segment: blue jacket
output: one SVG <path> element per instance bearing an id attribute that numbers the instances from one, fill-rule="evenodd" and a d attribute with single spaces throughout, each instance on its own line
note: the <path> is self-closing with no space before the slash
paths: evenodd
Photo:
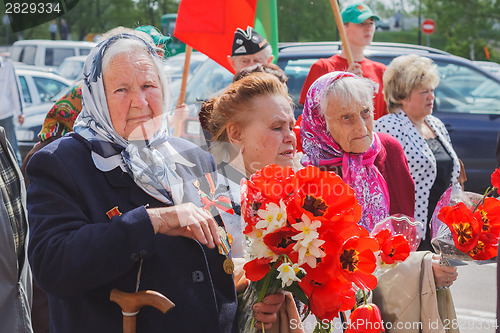
<path id="1" fill-rule="evenodd" d="M 128 174 L 117 168 L 107 172 L 98 171 L 92 160 L 89 143 L 78 135 L 73 133 L 54 142 L 35 154 L 27 166 L 27 173 L 31 182 L 28 191 L 29 220 L 32 231 L 28 252 L 36 281 L 48 293 L 51 317 L 51 333 L 122 332 L 122 315 L 120 307 L 109 300 L 110 292 L 114 287 L 126 292 L 134 292 L 141 257 L 143 261 L 139 290 L 157 290 L 177 305 L 165 315 L 153 307 L 144 307 L 137 316 L 137 332 L 236 332 L 236 296 L 232 276 L 225 273 L 222 268 L 224 257 L 190 238 L 155 235 L 145 206 L 156 207 L 165 205 L 147 194 L 136 185 Z M 201 205 L 199 194 L 193 184 L 193 180 L 215 170 L 214 161 L 209 154 L 185 140 L 172 138 L 168 142 L 189 161 L 195 164 L 193 168 L 177 165 L 176 171 L 184 181 L 184 201 Z M 115 206 L 119 209 L 120 216 L 108 217 Z"/>

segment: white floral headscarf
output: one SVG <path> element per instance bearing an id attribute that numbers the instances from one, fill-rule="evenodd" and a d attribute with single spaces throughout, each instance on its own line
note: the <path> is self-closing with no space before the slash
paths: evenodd
<path id="1" fill-rule="evenodd" d="M 165 112 L 163 114 L 160 128 L 154 134 L 151 140 L 140 143 L 136 142 L 129 142 L 118 134 L 113 127 L 109 113 L 104 87 L 102 73 L 102 59 L 109 46 L 120 39 L 132 39 L 137 40 L 144 44 L 144 49 L 148 51 L 152 57 L 157 57 L 156 52 L 141 38 L 128 34 L 119 34 L 98 44 L 88 56 L 83 69 L 84 77 L 84 83 L 82 87 L 82 100 L 83 108 L 74 125 L 74 131 L 90 142 L 92 146 L 92 156 L 94 163 L 99 170 L 106 172 L 119 166 L 130 174 L 136 184 L 151 196 L 163 202 L 168 203 L 173 199 L 174 205 L 182 202 L 183 193 L 182 180 L 176 172 L 176 162 L 191 167 L 195 165 L 184 159 L 167 141 L 168 135 Z M 166 82 L 162 82 L 164 99 L 169 95 Z"/>

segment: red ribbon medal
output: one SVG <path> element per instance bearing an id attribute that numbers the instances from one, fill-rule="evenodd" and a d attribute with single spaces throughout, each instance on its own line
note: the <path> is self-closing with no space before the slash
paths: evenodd
<path id="1" fill-rule="evenodd" d="M 226 196 L 220 196 L 215 200 L 215 192 L 216 188 L 210 173 L 206 173 L 205 176 L 210 187 L 210 195 L 207 195 L 200 187 L 200 183 L 197 179 L 192 183 L 197 189 L 203 206 L 202 208 L 210 212 L 213 206 L 215 210 L 220 209 L 225 212 L 230 214 L 234 214 L 234 211 L 232 207 L 231 200 Z M 218 252 L 226 257 L 223 264 L 224 271 L 228 274 L 232 274 L 234 269 L 234 264 L 229 257 L 229 253 L 231 248 L 232 237 L 226 230 L 221 216 L 222 225 L 219 225 L 219 235 L 221 243 L 218 247 Z"/>

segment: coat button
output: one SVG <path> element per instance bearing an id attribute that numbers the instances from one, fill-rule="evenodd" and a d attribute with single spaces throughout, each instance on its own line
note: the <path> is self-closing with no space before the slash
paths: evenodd
<path id="1" fill-rule="evenodd" d="M 204 275 L 202 271 L 197 270 L 192 272 L 192 278 L 195 283 L 200 283 L 204 281 Z"/>
<path id="2" fill-rule="evenodd" d="M 130 258 L 133 262 L 137 262 L 140 258 L 139 254 L 135 253 L 133 253 Z"/>

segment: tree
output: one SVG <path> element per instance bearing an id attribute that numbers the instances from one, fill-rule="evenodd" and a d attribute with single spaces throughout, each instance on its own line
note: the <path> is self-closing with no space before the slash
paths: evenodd
<path id="1" fill-rule="evenodd" d="M 118 26 L 122 26 L 130 28 L 134 28 L 141 25 L 153 25 L 159 28 L 161 15 L 168 13 L 173 13 L 177 12 L 178 6 L 178 0 L 80 0 L 74 8 L 62 16 L 68 23 L 73 39 L 83 40 L 87 34 L 91 33 L 100 34 Z M 27 39 L 38 38 L 49 38 L 48 27 L 49 23 L 45 23 L 36 27 L 29 29 L 23 31 L 23 38 Z"/>
<path id="2" fill-rule="evenodd" d="M 330 2 L 326 0 L 298 1 L 294 0 L 280 0 L 278 3 L 278 24 L 279 38 L 280 42 L 307 41 L 327 41 L 336 39 L 336 26 L 334 17 Z"/>
<path id="3" fill-rule="evenodd" d="M 471 58 L 471 43 L 473 48 L 477 60 L 486 59 L 486 56 L 483 50 L 484 46 L 494 47 L 496 43 L 488 38 L 488 33 L 496 22 L 500 19 L 500 1 L 496 0 L 423 0 L 423 13 L 429 18 L 433 18 L 436 23 L 436 33 L 443 35 L 446 39 L 446 43 L 445 50 L 453 54 L 468 58 Z"/>

